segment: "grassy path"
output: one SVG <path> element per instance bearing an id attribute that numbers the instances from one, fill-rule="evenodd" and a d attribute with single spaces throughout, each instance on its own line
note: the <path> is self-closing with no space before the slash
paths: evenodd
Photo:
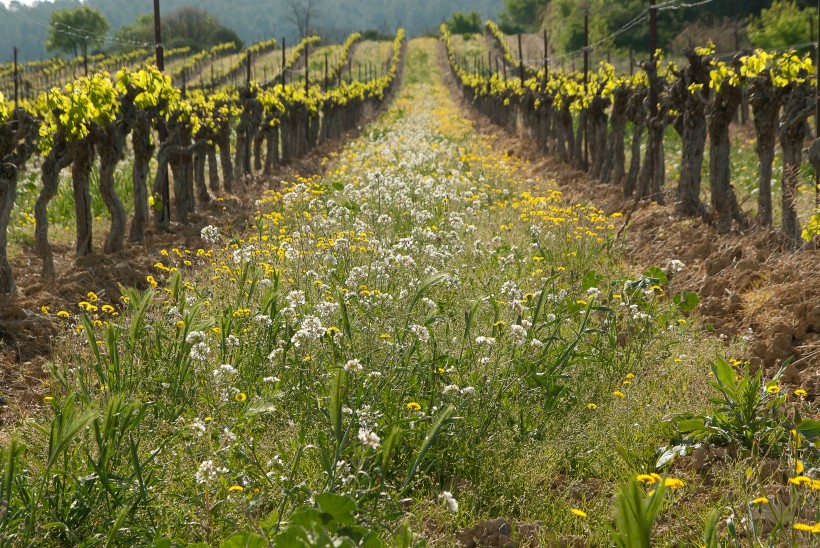
<path id="1" fill-rule="evenodd" d="M 17 456 L 11 441 L 5 452 L 17 475 L 0 531 L 13 542 L 147 544 L 159 538 L 216 545 L 239 530 L 272 538 L 281 546 L 298 546 L 311 530 L 315 545 L 323 533 L 395 541 L 403 523 L 432 545 L 451 546 L 459 530 L 485 519 L 504 517 L 516 522 L 540 522 L 537 534 L 546 539 L 584 539 L 590 546 L 607 543 L 614 488 L 638 473 L 655 472 L 656 448 L 668 444 L 672 431 L 660 421 L 665 414 L 701 408 L 707 381 L 705 360 L 726 351 L 696 337 L 680 311 L 669 303 L 658 271 L 635 281 L 620 267 L 610 220 L 593 207 L 565 204 L 541 182 L 522 180 L 521 165 L 497 151 L 464 120 L 441 81 L 433 39 L 410 43 L 403 87 L 391 108 L 329 164 L 324 177 L 290 183 L 259 201 L 257 228 L 243 235 L 203 230 L 206 250 L 170 250 L 157 270 L 155 291 L 131 293 L 121 316 L 90 295 L 84 318 L 66 319 L 68 335 L 56 363 L 53 391 L 42 416 L 22 426 L 19 439 L 28 449 Z M 658 539 L 696 542 L 707 509 L 723 501 L 695 495 L 702 479 L 678 469 L 686 484 L 666 504 Z M 757 495 L 757 485 L 742 483 L 743 470 L 727 468 L 725 481 L 739 498 Z"/>

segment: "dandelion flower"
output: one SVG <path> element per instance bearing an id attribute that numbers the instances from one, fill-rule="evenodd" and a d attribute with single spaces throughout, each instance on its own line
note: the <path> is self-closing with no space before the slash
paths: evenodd
<path id="1" fill-rule="evenodd" d="M 798 389 L 794 391 L 794 395 L 799 397 L 803 397 L 807 396 L 807 391 L 806 391 L 802 389 Z"/>
<path id="2" fill-rule="evenodd" d="M 240 492 L 244 490 L 245 489 L 241 486 L 239 485 L 233 485 L 227 490 L 230 492 Z"/>
<path id="3" fill-rule="evenodd" d="M 579 509 L 574 508 L 570 509 L 571 513 L 580 518 L 587 518 L 587 513 Z"/>
<path id="4" fill-rule="evenodd" d="M 794 529 L 798 531 L 811 533 L 816 534 L 820 533 L 820 523 L 816 523 L 815 525 L 811 525 L 802 523 L 795 523 L 793 526 Z"/>
<path id="5" fill-rule="evenodd" d="M 612 395 L 619 398 L 625 398 L 625 394 L 622 392 L 617 390 L 612 392 Z"/>
<path id="6" fill-rule="evenodd" d="M 665 487 L 674 490 L 686 486 L 682 480 L 675 478 L 667 478 L 664 483 Z"/>
<path id="7" fill-rule="evenodd" d="M 650 474 L 640 474 L 636 476 L 637 481 L 650 485 L 655 483 L 661 479 L 660 475 L 656 473 L 652 473 Z"/>
<path id="8" fill-rule="evenodd" d="M 59 310 L 61 311 L 57 312 L 57 316 L 60 318 L 66 319 L 70 317 L 70 313 L 64 310 Z"/>
<path id="9" fill-rule="evenodd" d="M 752 504 L 757 505 L 769 504 L 769 500 L 767 497 L 763 496 L 762 497 L 758 497 L 751 501 Z"/>
<path id="10" fill-rule="evenodd" d="M 772 385 L 772 386 L 767 387 L 767 392 L 771 394 L 776 394 L 780 392 L 780 387 L 776 385 Z"/>
<path id="11" fill-rule="evenodd" d="M 594 403 L 589 403 L 585 406 L 590 410 L 595 410 L 597 409 L 597 405 Z"/>
<path id="12" fill-rule="evenodd" d="M 405 406 L 412 411 L 417 411 L 421 410 L 421 406 L 419 403 L 415 402 L 410 402 Z"/>
<path id="13" fill-rule="evenodd" d="M 243 402 L 247 400 L 247 396 L 244 392 L 239 392 L 234 396 L 235 400 L 239 402 Z"/>

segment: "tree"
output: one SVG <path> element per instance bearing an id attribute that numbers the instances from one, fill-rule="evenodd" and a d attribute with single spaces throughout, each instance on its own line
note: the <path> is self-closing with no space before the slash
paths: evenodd
<path id="1" fill-rule="evenodd" d="M 219 43 L 234 42 L 238 48 L 242 48 L 242 42 L 235 31 L 224 26 L 210 13 L 202 9 L 190 6 L 183 6 L 168 16 L 163 18 L 162 23 L 163 36 L 170 37 L 164 41 L 169 48 L 188 46 L 195 50 L 202 50 Z"/>
<path id="2" fill-rule="evenodd" d="M 482 30 L 482 23 L 480 15 L 477 11 L 472 11 L 468 13 L 464 12 L 454 12 L 446 23 L 451 33 L 456 34 L 461 34 L 480 33 Z"/>
<path id="3" fill-rule="evenodd" d="M 154 23 L 153 14 L 149 13 L 141 13 L 132 21 L 124 25 L 117 30 L 115 36 L 116 41 L 123 44 L 123 49 L 133 49 L 133 44 L 140 43 L 153 44 L 154 40 Z"/>
<path id="4" fill-rule="evenodd" d="M 505 0 L 504 5 L 504 9 L 499 16 L 500 28 L 507 33 L 515 33 L 536 30 L 539 25 L 539 13 L 546 3 L 541 0 Z"/>
<path id="5" fill-rule="evenodd" d="M 76 55 L 80 52 L 86 57 L 89 47 L 100 48 L 104 45 L 107 34 L 110 27 L 106 19 L 98 9 L 86 7 L 78 7 L 64 10 L 54 11 L 51 15 L 49 23 L 49 29 L 45 45 L 48 52 L 59 51 Z"/>
<path id="6" fill-rule="evenodd" d="M 313 21 L 317 18 L 318 4 L 318 0 L 286 0 L 291 12 L 287 19 L 296 26 L 301 38 L 305 38 L 313 33 Z"/>
<path id="7" fill-rule="evenodd" d="M 764 48 L 783 48 L 808 42 L 811 36 L 811 25 L 817 18 L 816 9 L 809 8 L 801 9 L 794 0 L 775 0 L 770 8 L 762 10 L 759 17 L 754 18 L 749 25 L 747 31 L 749 37 L 754 46 Z"/>

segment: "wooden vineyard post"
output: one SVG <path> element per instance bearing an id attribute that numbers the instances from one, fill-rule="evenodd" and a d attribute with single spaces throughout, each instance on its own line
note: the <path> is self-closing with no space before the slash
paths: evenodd
<path id="1" fill-rule="evenodd" d="M 19 96 L 19 92 L 18 59 L 18 48 L 14 46 L 13 51 L 13 61 L 14 65 L 13 69 L 14 89 L 14 108 L 16 109 L 18 104 Z"/>
<path id="2" fill-rule="evenodd" d="M 156 49 L 155 51 L 157 68 L 160 72 L 164 72 L 164 51 L 162 43 L 161 32 L 160 0 L 154 0 L 154 28 Z M 160 225 L 167 228 L 170 224 L 171 217 L 169 180 L 166 171 L 159 182 L 162 196 L 162 215 L 158 220 Z M 159 123 L 158 135 L 161 142 L 167 138 L 168 134 L 164 123 Z"/>
<path id="3" fill-rule="evenodd" d="M 246 85 L 249 91 L 251 86 L 252 74 L 252 60 L 251 53 L 249 50 L 246 57 L 247 70 L 246 79 Z"/>
<path id="4" fill-rule="evenodd" d="M 309 45 L 306 41 L 304 51 L 305 75 L 304 82 L 306 94 L 309 90 Z"/>
<path id="5" fill-rule="evenodd" d="M 818 33 L 812 38 L 818 40 L 813 44 L 815 56 L 814 55 L 816 72 L 815 77 L 815 138 L 820 139 L 820 0 L 817 1 L 818 14 Z M 820 174 L 816 170 L 815 175 L 815 205 L 820 207 Z"/>
<path id="6" fill-rule="evenodd" d="M 584 72 L 583 81 L 585 93 L 588 93 L 589 75 L 589 5 L 588 3 L 584 13 L 584 45 L 583 52 Z M 588 129 L 589 121 L 587 117 L 584 124 L 583 131 L 584 150 L 583 165 L 585 170 L 589 168 L 588 156 L 589 158 Z"/>
<path id="7" fill-rule="evenodd" d="M 543 34 L 544 42 L 544 88 L 546 89 L 547 84 L 549 80 L 549 68 L 550 70 L 549 61 L 549 47 L 548 32 L 545 27 Z"/>

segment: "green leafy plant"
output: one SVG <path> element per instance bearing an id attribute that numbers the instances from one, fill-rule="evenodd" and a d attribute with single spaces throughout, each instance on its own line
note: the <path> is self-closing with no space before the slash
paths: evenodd
<path id="1" fill-rule="evenodd" d="M 779 371 L 771 381 L 764 381 L 760 369 L 754 374 L 750 373 L 747 366 L 743 374 L 738 374 L 726 360 L 718 357 L 711 368 L 715 379 L 710 383 L 721 395 L 709 401 L 717 406 L 712 414 L 696 415 L 689 413 L 680 414 L 671 419 L 680 433 L 692 441 L 705 441 L 710 443 L 724 445 L 736 443 L 746 450 L 779 453 L 787 446 L 791 429 L 810 440 L 820 435 L 820 421 L 802 418 L 797 412 L 790 418 L 781 410 L 788 397 L 780 391 L 779 379 L 788 362 Z"/>
<path id="2" fill-rule="evenodd" d="M 645 494 L 638 480 L 633 479 L 620 487 L 616 502 L 615 529 L 612 533 L 614 543 L 620 548 L 649 548 L 651 544 L 652 529 L 662 504 L 665 491 L 664 481 L 658 482 L 658 487 L 652 491 L 650 495 Z"/>

